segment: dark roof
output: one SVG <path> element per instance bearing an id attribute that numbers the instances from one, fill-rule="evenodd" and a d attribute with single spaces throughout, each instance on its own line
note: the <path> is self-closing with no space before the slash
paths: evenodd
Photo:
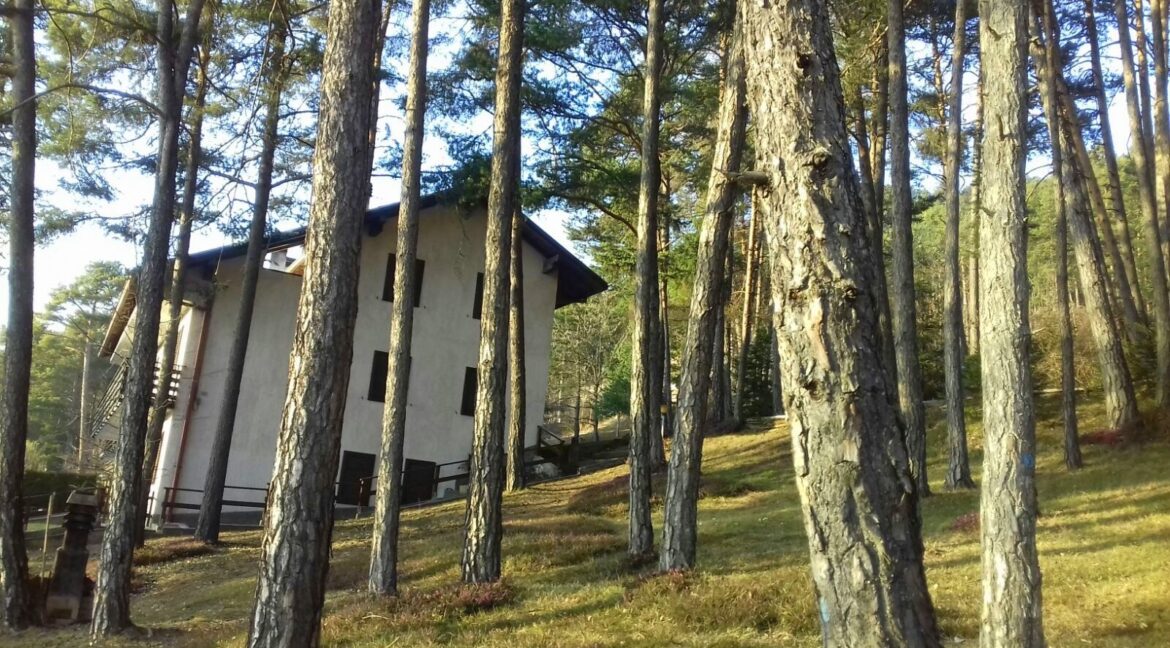
<path id="1" fill-rule="evenodd" d="M 559 270 L 556 307 L 581 302 L 608 289 L 608 284 L 582 261 L 531 220 L 525 217 L 521 236 Z M 246 255 L 247 242 L 242 242 L 191 254 L 188 259 L 191 267 L 216 265 L 220 260 Z M 395 203 L 368 210 L 365 215 L 365 228 L 367 235 L 377 236 L 387 223 L 398 216 L 399 204 Z M 303 245 L 307 227 L 301 227 L 296 229 L 273 233 L 268 237 L 266 249 L 272 251 Z M 420 211 L 442 204 L 445 197 L 439 193 L 421 197 Z"/>

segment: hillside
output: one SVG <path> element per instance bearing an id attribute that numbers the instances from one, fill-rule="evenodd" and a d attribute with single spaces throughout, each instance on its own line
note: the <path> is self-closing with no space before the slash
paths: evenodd
<path id="1" fill-rule="evenodd" d="M 339 521 L 336 531 L 323 639 L 330 646 L 505 646 L 509 648 L 560 646 L 817 646 L 819 637 L 784 423 L 768 428 L 759 423 L 746 432 L 707 440 L 700 518 L 700 571 L 688 576 L 647 577 L 624 562 L 625 466 L 544 485 L 506 499 L 505 585 L 478 591 L 457 588 L 463 502 L 405 513 L 403 598 L 392 602 L 373 600 L 362 591 L 368 557 L 369 520 Z M 1086 468 L 1072 475 L 1064 470 L 1052 403 L 1046 402 L 1040 427 L 1039 490 L 1043 514 L 1038 531 L 1044 582 L 1045 621 L 1050 646 L 1170 646 L 1170 479 L 1170 445 L 1161 443 L 1115 448 L 1085 445 Z M 188 555 L 202 548 L 179 538 L 150 541 L 138 573 L 141 591 L 134 599 L 134 619 L 150 631 L 148 640 L 120 640 L 114 644 L 184 646 L 239 645 L 250 609 L 259 532 L 227 534 L 225 547 L 207 555 Z M 977 493 L 946 493 L 936 478 L 936 495 L 924 503 L 928 577 L 944 633 L 959 645 L 975 645 L 980 599 L 978 530 L 970 514 L 978 509 Z M 88 645 L 84 629 L 30 630 L 16 638 L 17 646 Z M 941 478 L 944 466 L 941 411 L 931 408 L 932 474 Z M 976 412 L 970 413 L 973 460 L 978 462 L 981 437 Z M 1086 405 L 1081 412 L 1082 430 L 1093 431 L 1098 410 Z"/>

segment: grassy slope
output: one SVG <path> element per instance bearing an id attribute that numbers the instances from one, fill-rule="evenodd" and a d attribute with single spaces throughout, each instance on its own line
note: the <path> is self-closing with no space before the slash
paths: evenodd
<path id="1" fill-rule="evenodd" d="M 405 514 L 403 596 L 398 602 L 374 601 L 362 592 L 368 554 L 369 520 L 338 523 L 322 639 L 329 645 L 364 646 L 474 645 L 479 646 L 819 646 L 803 533 L 793 482 L 785 427 L 709 439 L 707 443 L 700 534 L 701 570 L 695 575 L 644 578 L 624 565 L 624 467 L 537 487 L 506 499 L 505 588 L 470 593 L 456 589 L 463 510 L 462 502 Z M 1044 515 L 1039 528 L 1047 635 L 1052 646 L 1168 646 L 1170 637 L 1170 446 L 1162 443 L 1127 449 L 1085 448 L 1087 468 L 1072 475 L 1064 470 L 1052 411 L 1046 409 L 1040 431 L 1039 488 Z M 134 599 L 135 621 L 153 629 L 150 640 L 114 644 L 240 645 L 254 584 L 258 532 L 227 535 L 228 546 L 212 554 L 182 558 L 183 540 L 154 540 L 148 548 L 153 563 L 137 570 L 145 591 Z M 936 478 L 937 495 L 924 503 L 928 577 L 944 633 L 971 643 L 977 633 L 980 595 L 978 531 L 952 529 L 956 518 L 978 509 L 977 493 L 944 493 Z M 32 630 L 18 637 L 15 645 L 86 645 L 82 630 Z M 931 409 L 932 475 L 941 476 L 944 466 L 941 412 Z M 1082 413 L 1082 430 L 1094 430 L 1097 410 L 1088 405 Z M 981 437 L 977 420 L 972 420 L 973 459 L 978 462 Z"/>

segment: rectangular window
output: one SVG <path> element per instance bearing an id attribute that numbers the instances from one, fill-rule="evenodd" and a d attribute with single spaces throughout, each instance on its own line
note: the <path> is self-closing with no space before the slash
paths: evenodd
<path id="1" fill-rule="evenodd" d="M 460 413 L 465 416 L 474 416 L 477 397 L 477 369 L 474 367 L 466 367 L 463 385 L 461 408 Z"/>
<path id="2" fill-rule="evenodd" d="M 394 287 L 396 272 L 396 255 L 392 253 L 388 255 L 387 265 L 385 270 L 382 300 L 390 302 L 394 301 Z M 414 307 L 420 307 L 425 266 L 425 260 L 415 258 L 415 274 L 416 282 L 414 288 Z"/>
<path id="3" fill-rule="evenodd" d="M 474 319 L 481 319 L 483 302 L 484 274 L 482 273 L 477 273 L 472 315 Z"/>
<path id="4" fill-rule="evenodd" d="M 382 351 L 374 351 L 371 367 L 370 379 L 368 389 L 368 400 L 376 402 L 384 402 L 386 391 L 388 367 L 388 352 Z"/>

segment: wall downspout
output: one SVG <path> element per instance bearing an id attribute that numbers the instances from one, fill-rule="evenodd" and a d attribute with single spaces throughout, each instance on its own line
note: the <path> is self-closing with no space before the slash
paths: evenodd
<path id="1" fill-rule="evenodd" d="M 204 312 L 204 318 L 200 328 L 198 343 L 198 347 L 189 396 L 184 417 L 174 475 L 173 474 L 171 489 L 177 488 L 181 474 L 187 435 L 191 419 L 197 398 L 206 346 L 206 338 L 210 325 L 214 301 Z M 168 522 L 173 520 L 173 510 L 167 512 L 164 507 L 164 517 Z"/>

